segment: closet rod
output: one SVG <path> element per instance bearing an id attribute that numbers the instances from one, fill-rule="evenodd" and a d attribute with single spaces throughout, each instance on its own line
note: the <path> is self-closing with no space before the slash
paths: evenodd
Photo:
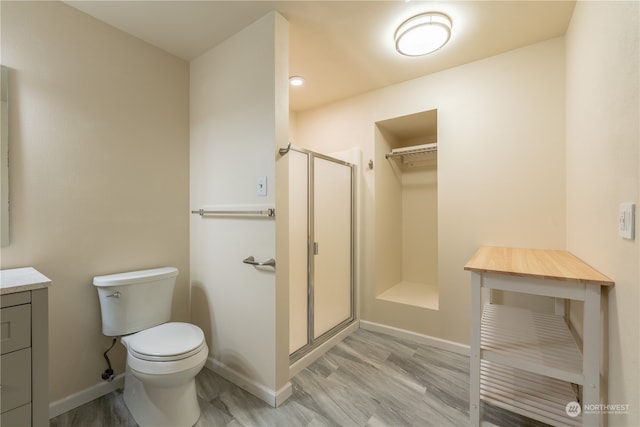
<path id="1" fill-rule="evenodd" d="M 385 154 L 385 158 L 389 158 L 401 156 L 428 153 L 437 151 L 437 143 L 432 143 L 430 144 L 426 144 L 417 146 L 407 147 L 392 149 L 390 153 Z"/>

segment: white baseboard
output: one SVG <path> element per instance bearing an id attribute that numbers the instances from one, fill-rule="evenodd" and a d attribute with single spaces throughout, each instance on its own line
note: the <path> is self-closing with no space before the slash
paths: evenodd
<path id="1" fill-rule="evenodd" d="M 439 338 L 421 334 L 414 332 L 390 326 L 362 320 L 360 320 L 360 328 L 375 332 L 383 333 L 434 347 L 440 349 L 450 351 L 459 354 L 469 356 L 470 354 L 470 346 L 451 341 L 446 340 Z"/>
<path id="2" fill-rule="evenodd" d="M 289 381 L 280 390 L 274 390 L 230 368 L 216 359 L 209 357 L 206 362 L 205 367 L 250 393 L 264 401 L 273 407 L 277 407 L 288 399 L 292 393 L 292 386 Z"/>
<path id="3" fill-rule="evenodd" d="M 344 329 L 320 345 L 315 349 L 290 365 L 289 372 L 289 377 L 291 378 L 298 374 L 301 371 L 314 362 L 339 342 L 345 339 L 346 337 L 359 328 L 359 321 L 356 320 Z"/>
<path id="4" fill-rule="evenodd" d="M 76 408 L 90 402 L 115 390 L 123 387 L 125 374 L 124 373 L 120 373 L 110 382 L 103 381 L 83 390 L 65 397 L 59 400 L 50 403 L 49 408 L 49 417 L 50 419 Z"/>

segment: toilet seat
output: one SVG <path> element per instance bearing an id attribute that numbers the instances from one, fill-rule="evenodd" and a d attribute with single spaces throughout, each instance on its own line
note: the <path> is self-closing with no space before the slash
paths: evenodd
<path id="1" fill-rule="evenodd" d="M 177 322 L 170 322 L 153 327 L 123 338 L 122 339 L 126 346 L 130 355 L 141 360 L 156 362 L 168 362 L 180 360 L 190 357 L 200 352 L 206 344 L 202 330 L 195 325 L 187 323 Z"/>

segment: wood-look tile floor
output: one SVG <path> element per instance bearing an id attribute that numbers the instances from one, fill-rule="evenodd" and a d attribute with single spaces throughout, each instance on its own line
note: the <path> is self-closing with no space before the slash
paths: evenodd
<path id="1" fill-rule="evenodd" d="M 205 368 L 196 378 L 199 401 L 202 412 L 196 426 L 269 427 L 369 426 L 374 427 L 434 426 L 439 427 L 469 425 L 469 361 L 468 357 L 387 335 L 359 329 L 292 379 L 293 394 L 281 407 L 273 408 L 257 398 Z M 123 401 L 121 389 L 50 420 L 51 427 L 93 427 L 136 426 Z M 538 422 L 485 405 L 483 409 L 483 419 L 499 426 L 545 426 Z"/>

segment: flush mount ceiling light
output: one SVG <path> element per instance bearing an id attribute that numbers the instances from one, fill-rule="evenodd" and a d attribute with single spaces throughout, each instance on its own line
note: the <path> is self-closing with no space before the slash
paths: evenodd
<path id="1" fill-rule="evenodd" d="M 451 35 L 451 20 L 447 15 L 436 12 L 430 12 L 417 15 L 408 19 L 401 24 L 396 31 L 394 36 L 396 49 L 400 54 L 408 56 L 419 56 L 431 53 L 443 47 L 448 41 Z"/>
<path id="2" fill-rule="evenodd" d="M 289 79 L 290 85 L 293 86 L 302 86 L 304 83 L 304 78 L 300 76 L 291 76 Z"/>

